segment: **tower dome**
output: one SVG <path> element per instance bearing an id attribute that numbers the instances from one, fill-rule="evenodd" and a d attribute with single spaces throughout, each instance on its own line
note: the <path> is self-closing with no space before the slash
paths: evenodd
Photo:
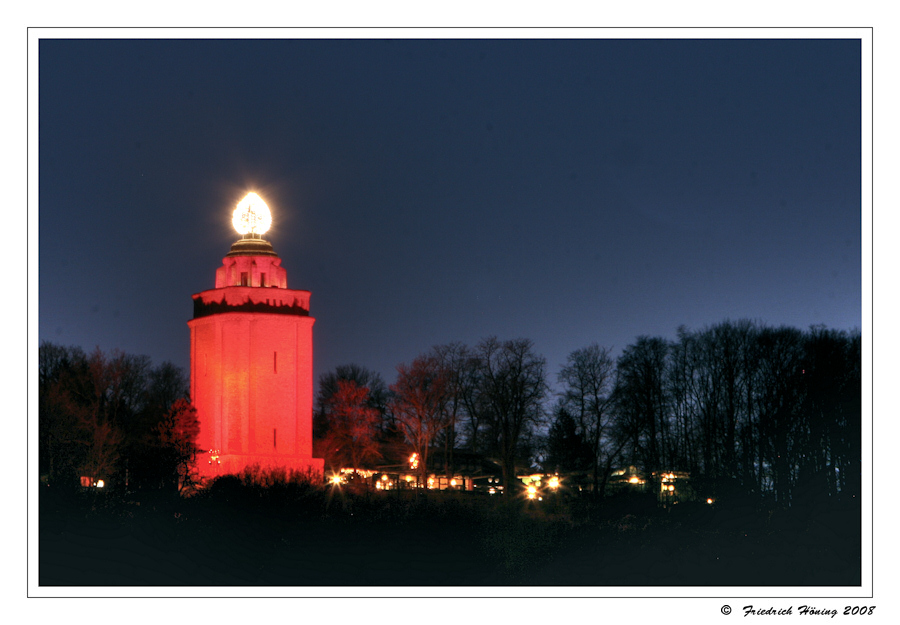
<path id="1" fill-rule="evenodd" d="M 270 242 L 259 237 L 245 236 L 234 243 L 226 257 L 243 256 L 278 256 Z"/>

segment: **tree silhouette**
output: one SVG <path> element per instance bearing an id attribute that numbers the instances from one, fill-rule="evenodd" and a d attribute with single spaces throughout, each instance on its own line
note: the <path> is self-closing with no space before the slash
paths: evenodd
<path id="1" fill-rule="evenodd" d="M 555 409 L 555 416 L 548 431 L 546 446 L 546 456 L 542 464 L 547 471 L 578 472 L 591 468 L 593 464 L 592 454 L 590 446 L 579 433 L 576 421 L 561 402 Z"/>
<path id="2" fill-rule="evenodd" d="M 400 429 L 413 450 L 419 457 L 418 467 L 421 483 L 425 483 L 427 475 L 429 452 L 438 435 L 452 423 L 448 406 L 450 383 L 449 371 L 443 367 L 440 360 L 434 356 L 420 356 L 409 365 L 402 364 L 397 367 L 398 374 L 397 381 L 390 388 L 392 392 L 391 409 Z"/>
<path id="3" fill-rule="evenodd" d="M 46 476 L 52 483 L 74 484 L 79 475 L 78 466 L 84 447 L 80 442 L 82 437 L 81 424 L 86 418 L 83 413 L 87 411 L 86 402 L 81 399 L 90 393 L 83 388 L 87 383 L 87 357 L 80 348 L 68 348 L 44 342 L 39 347 L 39 462 L 41 474 Z"/>
<path id="4" fill-rule="evenodd" d="M 479 394 L 492 428 L 500 458 L 504 487 L 507 492 L 516 476 L 516 462 L 519 457 L 521 441 L 534 425 L 541 423 L 544 414 L 543 400 L 547 392 L 545 358 L 534 353 L 532 342 L 526 338 L 500 342 L 496 337 L 490 337 L 479 343 L 476 352 L 480 374 Z"/>
<path id="5" fill-rule="evenodd" d="M 571 415 L 587 448 L 593 483 L 593 492 L 597 495 L 602 495 L 607 480 L 624 444 L 613 440 L 614 421 L 613 404 L 613 391 L 615 379 L 615 364 L 608 349 L 592 343 L 589 347 L 576 350 L 568 356 L 566 365 L 561 369 L 559 380 L 563 387 L 561 399 L 565 414 Z"/>
<path id="6" fill-rule="evenodd" d="M 671 435 L 670 404 L 665 382 L 668 345 L 661 337 L 638 337 L 636 343 L 625 348 L 618 361 L 616 392 L 617 408 L 621 422 L 618 429 L 628 439 L 626 448 L 629 452 L 630 464 L 644 467 L 646 473 L 653 473 L 668 467 L 675 441 Z"/>
<path id="7" fill-rule="evenodd" d="M 97 478 L 109 483 L 149 485 L 162 483 L 168 449 L 160 440 L 158 427 L 173 404 L 188 393 L 185 374 L 168 362 L 153 369 L 148 358 L 115 351 L 108 355 L 97 349 L 88 356 L 80 348 L 59 346 L 43 341 L 39 351 L 39 461 L 43 475 L 57 484 L 76 484 L 79 476 Z"/>
<path id="8" fill-rule="evenodd" d="M 809 502 L 859 495 L 861 462 L 860 334 L 815 327 L 806 332 L 790 327 L 769 327 L 746 320 L 727 321 L 693 332 L 681 327 L 674 343 L 642 337 L 625 349 L 618 362 L 615 425 L 619 436 L 630 438 L 627 449 L 628 460 L 648 472 L 662 470 L 689 470 L 694 481 L 720 495 L 747 495 L 771 499 L 782 506 L 793 506 L 802 498 Z"/>
<path id="9" fill-rule="evenodd" d="M 378 442 L 379 426 L 379 411 L 370 405 L 369 389 L 358 385 L 355 381 L 338 379 L 336 391 L 327 399 L 325 408 L 328 420 L 328 430 L 323 440 L 326 461 L 333 466 L 348 466 L 354 469 L 360 469 L 370 462 L 382 457 Z"/>
<path id="10" fill-rule="evenodd" d="M 178 491 L 191 487 L 195 482 L 193 474 L 194 461 L 198 450 L 196 440 L 199 433 L 199 423 L 196 410 L 187 399 L 182 398 L 175 401 L 171 406 L 164 419 L 158 424 L 157 428 L 162 449 L 162 461 L 166 466 L 169 479 L 177 484 Z"/>
<path id="11" fill-rule="evenodd" d="M 314 415 L 314 439 L 323 439 L 327 433 L 329 420 L 328 415 L 331 398 L 338 390 L 338 382 L 342 380 L 354 382 L 357 386 L 369 389 L 366 404 L 370 407 L 376 409 L 379 415 L 379 429 L 384 435 L 390 428 L 390 423 L 386 423 L 388 418 L 387 407 L 389 392 L 384 382 L 379 374 L 357 364 L 338 365 L 334 371 L 330 371 L 320 376 L 316 398 L 316 404 L 317 408 Z"/>

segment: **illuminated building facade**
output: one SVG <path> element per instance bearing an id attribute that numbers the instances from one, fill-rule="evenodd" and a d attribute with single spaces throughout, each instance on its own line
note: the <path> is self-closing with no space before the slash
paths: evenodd
<path id="1" fill-rule="evenodd" d="M 270 243 L 261 237 L 271 221 L 267 206 L 253 193 L 236 208 L 233 223 L 243 237 L 234 243 L 216 273 L 215 288 L 193 295 L 194 313 L 189 323 L 191 342 L 191 395 L 200 423 L 197 464 L 199 474 L 209 476 L 241 472 L 246 467 L 275 468 L 322 473 L 323 460 L 312 457 L 313 363 L 312 329 L 315 319 L 309 315 L 310 291 L 287 289 L 287 273 Z"/>

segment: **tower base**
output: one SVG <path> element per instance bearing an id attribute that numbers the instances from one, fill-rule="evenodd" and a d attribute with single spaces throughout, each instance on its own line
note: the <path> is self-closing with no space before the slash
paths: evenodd
<path id="1" fill-rule="evenodd" d="M 225 475 L 239 475 L 247 470 L 261 473 L 284 472 L 288 478 L 291 473 L 309 476 L 312 481 L 322 481 L 324 474 L 324 459 L 310 456 L 260 455 L 243 454 L 223 454 L 214 459 L 200 456 L 196 464 L 198 474 L 203 478 L 210 479 Z"/>

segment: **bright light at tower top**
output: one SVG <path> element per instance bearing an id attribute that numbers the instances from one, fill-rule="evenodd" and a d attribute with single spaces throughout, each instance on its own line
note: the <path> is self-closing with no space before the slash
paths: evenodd
<path id="1" fill-rule="evenodd" d="M 272 220 L 271 214 L 269 209 L 265 202 L 255 193 L 251 192 L 246 195 L 238 204 L 233 214 L 232 223 L 237 232 L 242 235 L 251 234 L 262 235 L 270 228 Z"/>

